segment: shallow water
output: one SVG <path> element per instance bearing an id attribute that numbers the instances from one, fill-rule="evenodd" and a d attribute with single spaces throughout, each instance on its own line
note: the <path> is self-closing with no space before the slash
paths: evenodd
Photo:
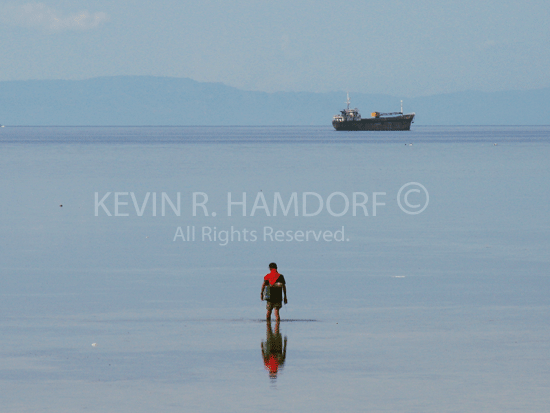
<path id="1" fill-rule="evenodd" d="M 550 242 L 549 191 L 550 127 L 416 127 L 410 133 L 337 133 L 327 127 L 268 128 L 5 128 L 0 131 L 1 279 L 0 397 L 3 412 L 65 411 L 132 412 L 165 411 L 357 411 L 458 412 L 544 411 L 549 403 L 548 327 Z M 288 283 L 289 304 L 281 310 L 280 341 L 286 337 L 286 354 L 275 379 L 267 371 L 261 349 L 272 335 L 262 319 L 266 311 L 259 297 L 261 281 L 270 261 L 277 262 Z M 420 186 L 401 187 L 410 182 L 421 183 L 430 196 L 425 210 L 413 216 L 402 211 L 418 212 L 428 199 Z M 354 193 L 366 194 L 368 201 L 353 210 Z M 298 209 L 282 213 L 295 192 Z M 246 207 L 233 203 L 228 217 L 228 192 L 234 202 L 242 202 L 246 192 Z M 166 204 L 162 215 L 162 192 L 174 205 Z M 282 198 L 274 217 L 276 192 Z M 179 215 L 174 212 L 178 191 L 180 195 Z M 97 203 L 110 192 L 103 206 Z"/>

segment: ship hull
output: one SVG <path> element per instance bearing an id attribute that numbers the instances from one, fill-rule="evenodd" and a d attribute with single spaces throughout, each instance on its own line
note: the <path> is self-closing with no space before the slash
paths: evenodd
<path id="1" fill-rule="evenodd" d="M 414 118 L 415 114 L 408 114 L 406 115 L 383 118 L 384 117 L 376 118 L 371 118 L 349 121 L 333 121 L 332 124 L 337 131 L 399 131 L 410 130 L 410 126 Z"/>

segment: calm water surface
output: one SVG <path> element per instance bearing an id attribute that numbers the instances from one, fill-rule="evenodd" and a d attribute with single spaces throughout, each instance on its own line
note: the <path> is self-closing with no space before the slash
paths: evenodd
<path id="1" fill-rule="evenodd" d="M 542 412 L 550 403 L 550 334 L 548 330 L 550 279 L 550 191 L 550 127 L 413 127 L 413 132 L 338 133 L 327 127 L 0 128 L 0 267 L 0 332 L 0 400 L 2 412 L 239 412 L 275 411 L 356 412 Z M 289 304 L 282 309 L 282 323 L 265 324 L 265 305 L 259 298 L 261 282 L 270 261 L 277 262 L 288 283 Z"/>

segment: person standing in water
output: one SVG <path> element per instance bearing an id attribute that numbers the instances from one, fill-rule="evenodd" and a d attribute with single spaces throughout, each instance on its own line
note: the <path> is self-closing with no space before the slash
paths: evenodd
<path id="1" fill-rule="evenodd" d="M 282 307 L 283 297 L 284 292 L 284 304 L 287 304 L 286 282 L 284 276 L 278 273 L 276 263 L 269 263 L 270 273 L 265 276 L 262 285 L 261 296 L 261 300 L 267 300 L 266 308 L 267 310 L 266 319 L 270 321 L 272 311 L 274 309 L 276 321 L 280 321 L 279 309 Z"/>

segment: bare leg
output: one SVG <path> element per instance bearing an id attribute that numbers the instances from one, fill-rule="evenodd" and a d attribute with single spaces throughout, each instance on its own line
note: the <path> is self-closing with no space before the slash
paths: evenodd
<path id="1" fill-rule="evenodd" d="M 271 318 L 271 314 L 272 310 L 270 309 L 271 310 L 267 310 L 266 316 L 266 320 L 270 320 Z M 277 312 L 276 313 L 277 315 Z"/>
<path id="2" fill-rule="evenodd" d="M 275 317 L 277 322 L 280 321 L 279 310 L 280 309 L 276 308 L 274 309 Z"/>

